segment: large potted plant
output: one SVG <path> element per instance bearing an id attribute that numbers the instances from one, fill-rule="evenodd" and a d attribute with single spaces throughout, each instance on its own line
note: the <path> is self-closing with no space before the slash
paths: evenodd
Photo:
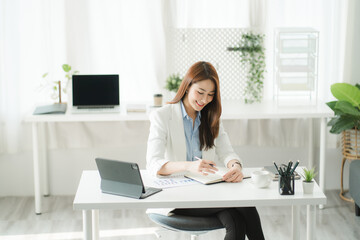
<path id="1" fill-rule="evenodd" d="M 353 201 L 343 195 L 348 191 L 344 191 L 343 186 L 343 171 L 346 160 L 351 160 L 360 159 L 360 88 L 360 84 L 353 85 L 346 83 L 336 83 L 331 86 L 331 91 L 333 95 L 338 101 L 331 101 L 326 104 L 334 111 L 335 117 L 327 124 L 331 127 L 330 132 L 336 134 L 342 134 L 342 153 L 343 155 L 341 171 L 341 186 L 340 197 L 347 201 Z"/>

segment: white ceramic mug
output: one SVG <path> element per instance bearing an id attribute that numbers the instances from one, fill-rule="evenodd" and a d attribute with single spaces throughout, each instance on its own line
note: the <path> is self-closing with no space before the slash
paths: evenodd
<path id="1" fill-rule="evenodd" d="M 273 178 L 272 174 L 268 171 L 253 171 L 251 175 L 252 181 L 255 186 L 259 188 L 264 188 L 268 187 L 273 179 Z"/>

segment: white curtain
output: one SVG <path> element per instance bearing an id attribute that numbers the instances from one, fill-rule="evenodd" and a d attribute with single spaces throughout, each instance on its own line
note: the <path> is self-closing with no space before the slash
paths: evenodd
<path id="1" fill-rule="evenodd" d="M 240 27 L 238 28 L 255 27 L 266 33 L 267 63 L 268 71 L 265 86 L 265 98 L 272 98 L 272 74 L 273 30 L 277 27 L 312 27 L 320 30 L 319 96 L 323 99 L 330 98 L 329 86 L 334 82 L 349 81 L 356 82 L 355 74 L 350 76 L 345 74 L 355 73 L 359 75 L 357 64 L 347 64 L 348 59 L 354 59 L 359 64 L 359 48 L 356 43 L 359 39 L 359 15 L 355 15 L 355 9 L 359 9 L 359 2 L 354 0 L 343 1 L 339 0 L 296 0 L 292 1 L 282 0 L 176 0 L 172 1 L 160 0 L 80 0 L 76 1 L 64 0 L 0 0 L 0 152 L 17 152 L 30 146 L 30 137 L 29 130 L 22 121 L 25 114 L 29 114 L 35 105 L 52 102 L 49 91 L 39 91 L 38 87 L 44 73 L 49 72 L 50 79 L 57 80 L 65 77 L 60 65 L 67 63 L 82 74 L 109 73 L 116 73 L 120 75 L 121 102 L 132 102 L 151 101 L 153 93 L 164 92 L 166 57 L 165 50 L 166 45 L 165 32 L 167 27 L 215 28 Z M 352 44 L 348 44 L 352 38 Z"/>
<path id="2" fill-rule="evenodd" d="M 347 15 L 346 23 L 344 26 L 344 32 L 342 33 L 345 37 L 345 42 L 344 47 L 345 49 L 344 56 L 343 77 L 344 81 L 353 84 L 360 83 L 360 43 L 359 45 L 360 39 L 360 21 L 359 17 L 360 5 L 360 1 L 352 0 L 347 1 L 347 12 L 346 17 Z"/>
<path id="3" fill-rule="evenodd" d="M 119 1 L 115 0 L 95 1 L 81 0 L 77 1 L 63 0 L 50 1 L 44 0 L 0 0 L 0 7 L 0 107 L 0 152 L 13 153 L 31 148 L 31 138 L 29 132 L 23 121 L 25 115 L 30 113 L 36 105 L 52 103 L 50 88 L 39 88 L 43 80 L 41 76 L 49 71 L 49 80 L 54 81 L 66 78 L 61 66 L 65 63 L 70 64 L 74 70 L 78 70 L 82 74 L 91 74 L 112 73 L 120 75 L 120 103 L 150 101 L 154 93 L 162 92 L 165 79 L 165 54 L 164 50 L 165 43 L 163 25 L 164 1 L 129 0 Z"/>

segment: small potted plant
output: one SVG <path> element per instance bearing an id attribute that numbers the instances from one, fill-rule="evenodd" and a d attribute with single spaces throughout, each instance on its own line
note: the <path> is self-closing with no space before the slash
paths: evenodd
<path id="1" fill-rule="evenodd" d="M 67 95 L 67 91 L 69 87 L 69 82 L 71 81 L 72 75 L 78 74 L 80 72 L 78 71 L 70 71 L 72 70 L 71 66 L 67 64 L 62 64 L 62 68 L 65 74 L 65 79 L 63 80 L 53 81 L 48 79 L 49 72 L 42 75 L 43 80 L 44 80 L 42 84 L 41 82 L 41 87 L 44 88 L 48 88 L 52 89 L 52 91 L 51 98 L 55 100 L 56 99 L 58 99 L 58 103 L 63 103 L 62 100 L 62 93 Z"/>
<path id="2" fill-rule="evenodd" d="M 177 92 L 180 85 L 182 81 L 182 79 L 179 74 L 172 74 L 166 79 L 166 83 L 165 88 L 166 89 L 171 92 Z"/>
<path id="3" fill-rule="evenodd" d="M 304 173 L 300 175 L 304 178 L 302 185 L 303 185 L 303 190 L 304 194 L 311 194 L 313 193 L 314 183 L 314 177 L 318 174 L 315 172 L 315 168 L 313 168 L 309 170 L 304 168 L 304 170 L 303 168 Z"/>

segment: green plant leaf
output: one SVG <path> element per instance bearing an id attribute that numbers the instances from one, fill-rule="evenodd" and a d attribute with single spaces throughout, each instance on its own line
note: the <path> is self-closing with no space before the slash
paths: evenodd
<path id="1" fill-rule="evenodd" d="M 346 114 L 340 110 L 335 108 L 336 104 L 338 101 L 334 101 L 326 103 L 334 112 L 335 115 L 341 115 Z"/>
<path id="2" fill-rule="evenodd" d="M 351 105 L 358 107 L 360 106 L 360 89 L 355 86 L 352 85 L 347 83 L 336 83 L 331 86 L 331 91 L 334 97 L 341 101 L 346 101 L 350 103 L 351 103 Z"/>
<path id="3" fill-rule="evenodd" d="M 63 64 L 62 67 L 65 72 L 69 72 L 71 70 L 71 66 L 67 64 Z"/>
<path id="4" fill-rule="evenodd" d="M 333 101 L 325 103 L 334 111 L 335 107 L 335 106 L 338 101 Z"/>
<path id="5" fill-rule="evenodd" d="M 344 113 L 347 114 L 351 115 L 355 117 L 360 117 L 360 112 L 357 107 L 355 107 L 348 102 L 346 101 L 338 101 L 335 106 L 335 109 L 338 110 L 339 110 Z"/>
<path id="6" fill-rule="evenodd" d="M 351 129 L 354 127 L 354 123 L 355 124 L 353 119 L 347 116 L 341 116 L 336 120 L 338 121 L 333 121 L 336 123 L 333 123 L 331 130 L 330 128 L 330 133 L 337 134 L 338 134 L 345 130 Z"/>
<path id="7" fill-rule="evenodd" d="M 44 73 L 42 76 L 42 78 L 45 78 L 48 74 L 49 73 Z"/>
<path id="8" fill-rule="evenodd" d="M 332 126 L 338 121 L 340 117 L 338 116 L 333 118 L 328 122 L 327 126 Z"/>
<path id="9" fill-rule="evenodd" d="M 307 182 L 311 182 L 313 179 L 317 174 L 315 171 L 315 168 L 313 168 L 309 170 L 305 169 L 304 170 L 304 174 L 301 174 L 305 181 Z"/>

